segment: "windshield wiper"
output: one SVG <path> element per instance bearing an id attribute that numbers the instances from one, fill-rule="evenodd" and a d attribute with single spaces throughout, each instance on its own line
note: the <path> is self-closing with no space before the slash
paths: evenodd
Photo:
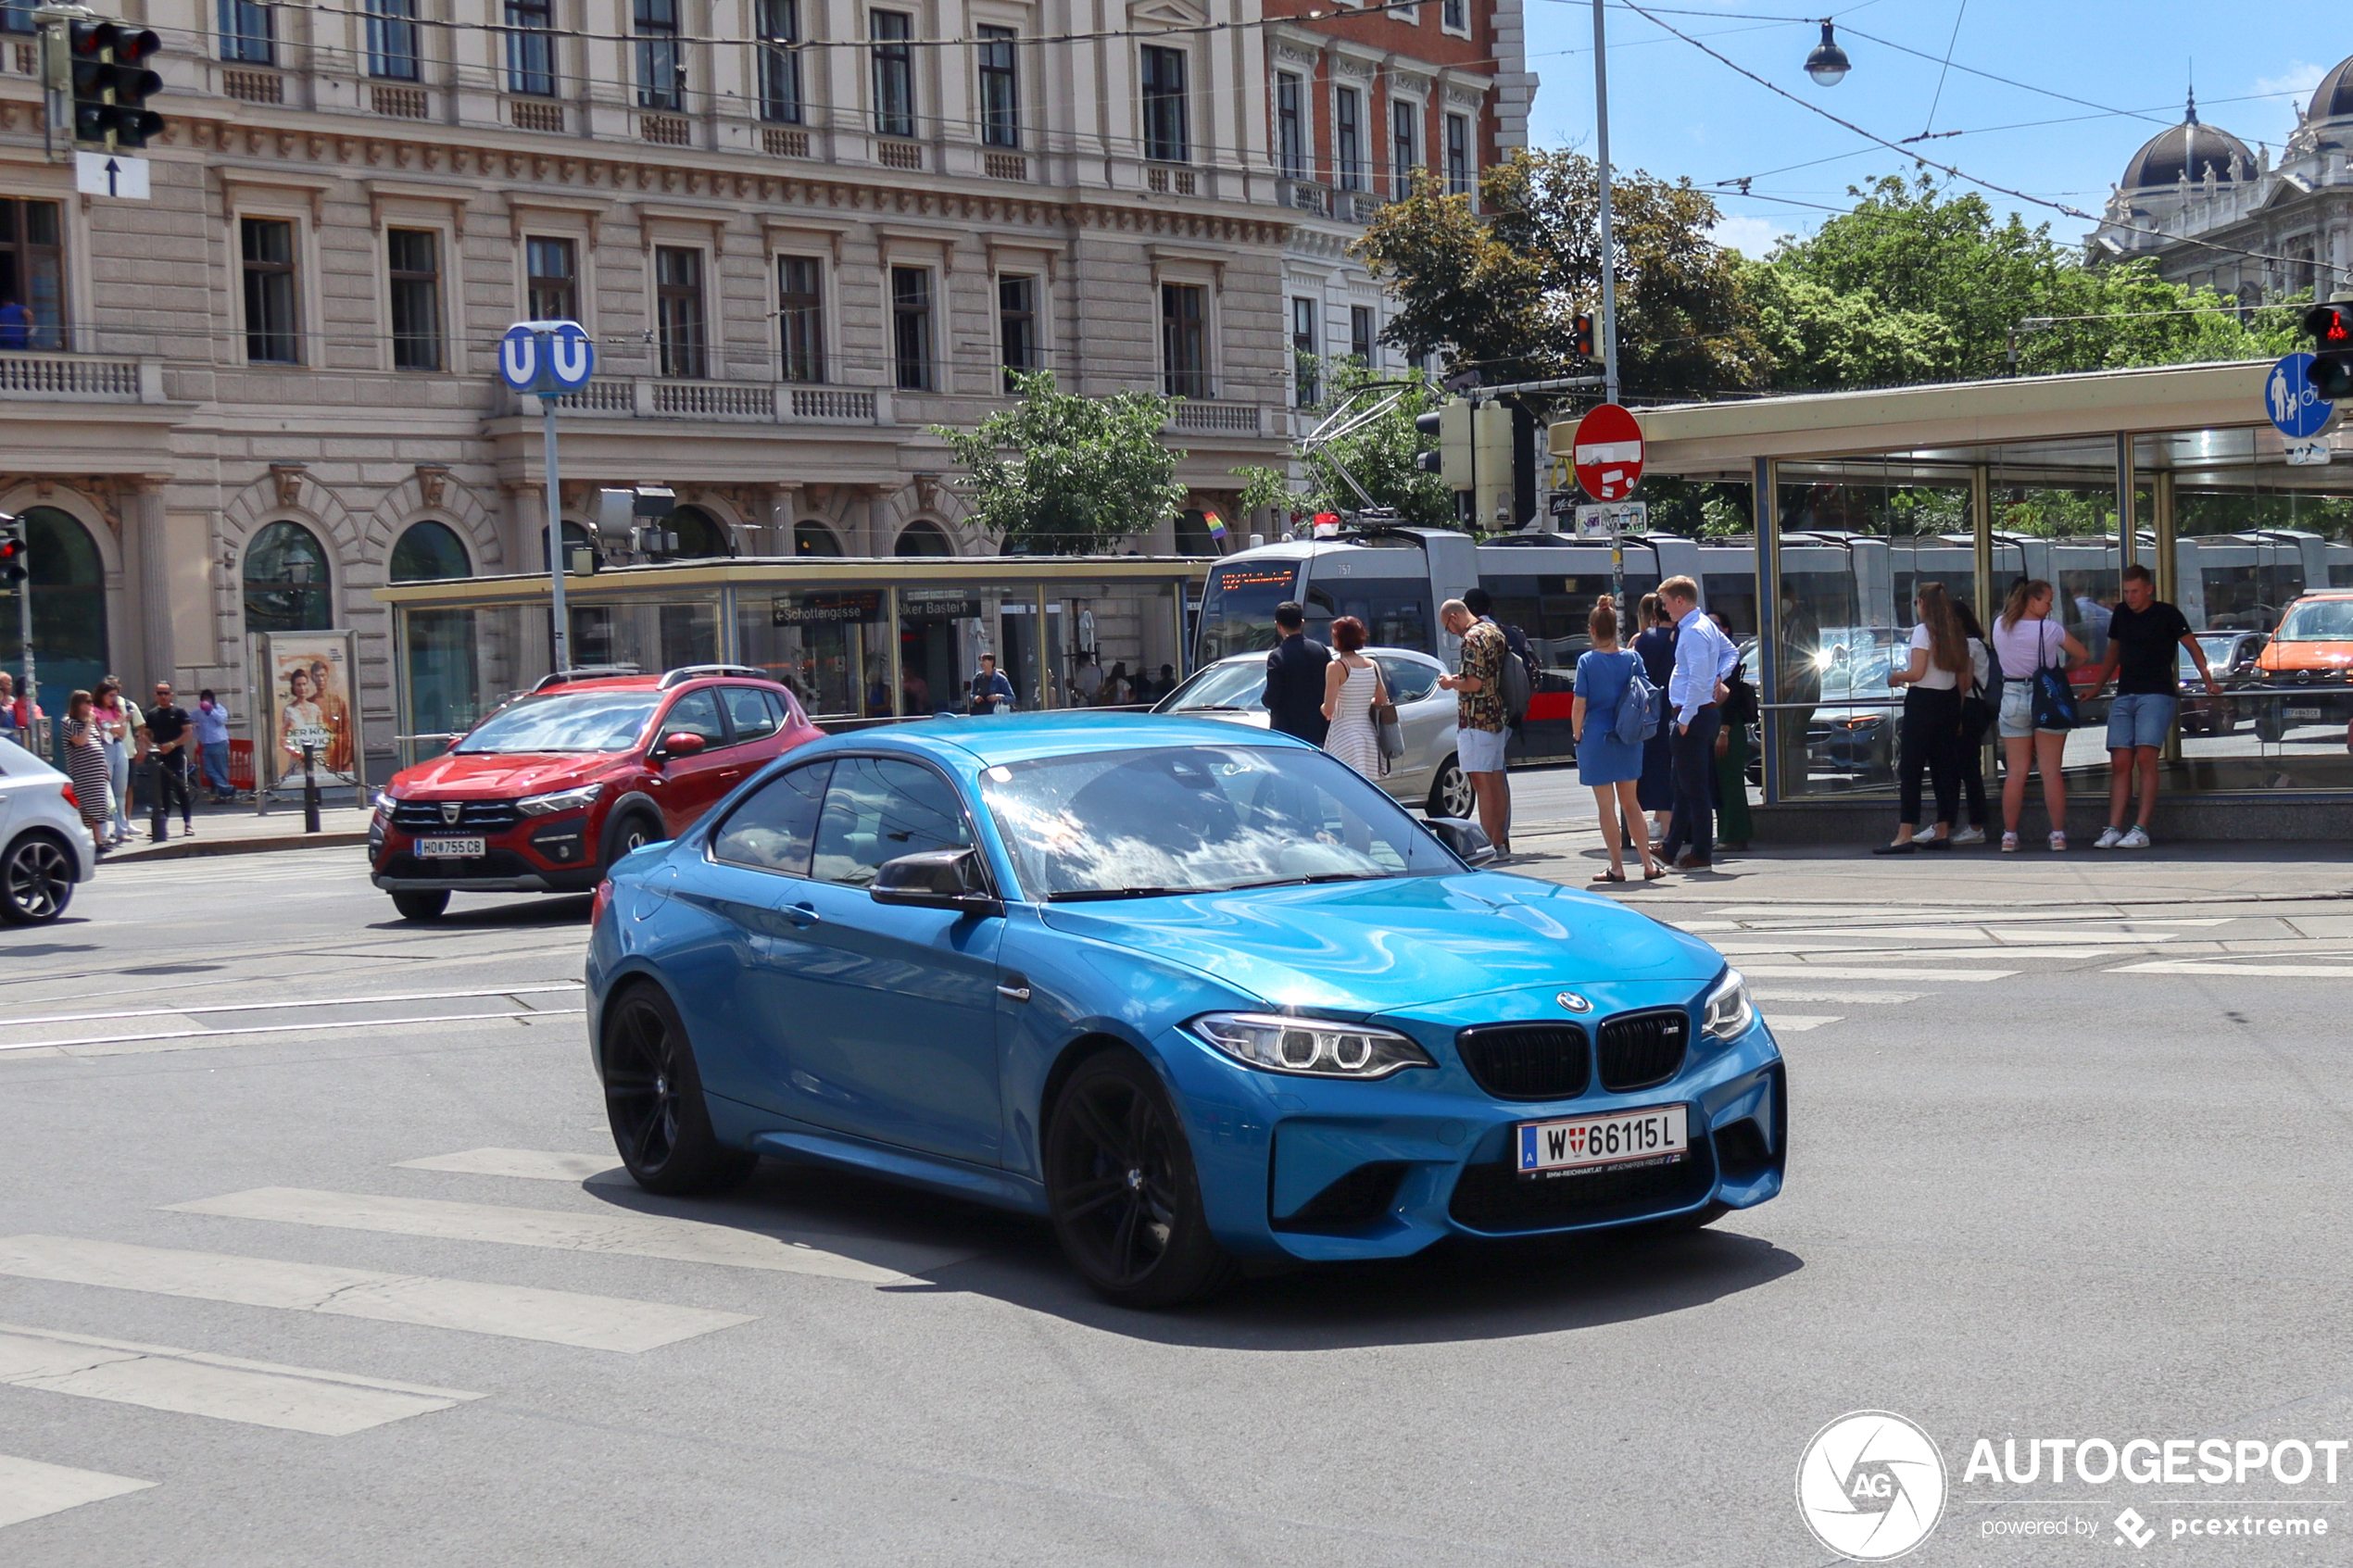
<path id="1" fill-rule="evenodd" d="M 1364 872 L 1336 872 L 1275 879 L 1269 881 L 1234 884 L 1229 890 L 1242 890 L 1280 886 L 1321 884 L 1364 880 L 1380 880 L 1388 878 L 1390 873 L 1380 871 Z"/>
<path id="2" fill-rule="evenodd" d="M 1186 705 L 1182 708 L 1170 710 L 1175 712 L 1248 711 L 1253 710 L 1241 705 L 1213 704 Z"/>
<path id="3" fill-rule="evenodd" d="M 1139 897 L 1180 896 L 1214 889 L 1180 888 L 1163 886 L 1131 886 L 1127 887 L 1066 890 L 1051 893 L 1047 896 L 1048 902 L 1068 902 L 1103 900 Z"/>

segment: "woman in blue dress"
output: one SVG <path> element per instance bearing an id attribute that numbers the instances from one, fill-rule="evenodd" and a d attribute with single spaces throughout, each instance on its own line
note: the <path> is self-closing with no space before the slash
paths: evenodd
<path id="1" fill-rule="evenodd" d="M 1588 618 L 1592 648 L 1578 659 L 1571 722 L 1577 736 L 1577 760 L 1580 780 L 1593 789 L 1610 867 L 1592 879 L 1602 884 L 1626 881 L 1621 847 L 1630 826 L 1640 822 L 1642 810 L 1636 789 L 1643 766 L 1643 746 L 1619 739 L 1616 732 L 1619 708 L 1642 660 L 1617 646 L 1617 618 L 1611 597 L 1602 595 Z M 1636 835 L 1645 881 L 1662 876 L 1666 869 L 1654 858 L 1646 833 Z"/>
<path id="2" fill-rule="evenodd" d="M 1642 810 L 1653 813 L 1654 824 L 1648 835 L 1653 844 L 1664 839 L 1673 805 L 1671 726 L 1664 722 L 1645 745 L 1637 797 Z M 1642 597 L 1632 649 L 1643 663 L 1650 683 L 1662 693 L 1667 692 L 1674 660 L 1677 632 L 1655 593 Z"/>

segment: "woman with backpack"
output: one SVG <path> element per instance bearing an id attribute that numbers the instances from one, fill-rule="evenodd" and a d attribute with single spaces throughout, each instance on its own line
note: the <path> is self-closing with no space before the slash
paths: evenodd
<path id="1" fill-rule="evenodd" d="M 1646 836 L 1654 847 L 1665 837 L 1673 806 L 1671 726 L 1664 722 L 1645 744 L 1638 785 L 1639 809 L 1651 813 L 1654 820 Z M 1667 691 L 1673 668 L 1677 632 L 1657 594 L 1646 594 L 1640 602 L 1637 620 L 1639 629 L 1630 649 L 1642 662 L 1649 683 L 1661 693 Z"/>
<path id="2" fill-rule="evenodd" d="M 1626 881 L 1622 847 L 1630 828 L 1640 824 L 1642 812 L 1637 782 L 1643 769 L 1643 743 L 1626 736 L 1642 733 L 1640 717 L 1625 710 L 1630 686 L 1644 669 L 1637 655 L 1618 648 L 1618 619 L 1611 597 L 1604 594 L 1590 612 L 1588 624 L 1592 648 L 1580 656 L 1576 670 L 1572 718 L 1579 780 L 1592 788 L 1610 866 L 1592 879 L 1598 884 Z M 1645 881 L 1655 880 L 1667 872 L 1653 855 L 1647 834 L 1634 834 Z M 1664 701 L 1654 690 L 1647 696 L 1653 713 Z"/>
<path id="3" fill-rule="evenodd" d="M 2038 718 L 2037 688 L 2045 670 L 2054 671 L 2063 687 L 2068 669 L 2090 662 L 2090 655 L 2065 628 L 2048 619 L 2055 595 L 2051 583 L 2038 579 L 2021 579 L 2011 590 L 1994 624 L 1991 648 L 2004 677 L 1997 722 L 2005 751 L 2003 852 L 2016 852 L 2028 774 L 2039 764 L 2050 828 L 2049 847 L 2055 853 L 2066 850 L 2063 758 L 2067 730 L 2062 727 L 2045 727 L 2045 715 Z"/>
<path id="4" fill-rule="evenodd" d="M 1910 854 L 1923 843 L 1931 849 L 1949 850 L 1958 799 L 1962 683 L 1972 678 L 1972 660 L 1965 634 L 1942 583 L 1924 583 L 1917 590 L 1908 666 L 1890 673 L 1889 685 L 1906 687 L 1899 737 L 1899 822 L 1894 841 L 1873 851 L 1877 854 Z M 1916 841 L 1915 831 L 1920 820 L 1922 771 L 1931 778 L 1938 811 L 1933 836 Z"/>

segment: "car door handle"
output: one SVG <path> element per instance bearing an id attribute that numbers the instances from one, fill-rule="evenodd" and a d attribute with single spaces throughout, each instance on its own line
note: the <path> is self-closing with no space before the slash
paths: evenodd
<path id="1" fill-rule="evenodd" d="M 786 906 L 781 911 L 783 917 L 798 927 L 806 928 L 818 923 L 821 918 L 814 909 L 806 905 Z"/>
<path id="2" fill-rule="evenodd" d="M 1000 996 L 1017 1002 L 1027 1002 L 1031 997 L 1031 988 L 1025 976 L 1015 973 L 1008 973 L 1001 978 L 995 988 Z"/>

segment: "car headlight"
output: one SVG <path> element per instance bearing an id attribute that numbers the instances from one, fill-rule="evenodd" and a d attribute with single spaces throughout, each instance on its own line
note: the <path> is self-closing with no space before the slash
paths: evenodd
<path id="1" fill-rule="evenodd" d="M 1413 1039 L 1392 1031 L 1317 1019 L 1247 1013 L 1217 1013 L 1197 1018 L 1188 1026 L 1193 1033 L 1236 1060 L 1252 1067 L 1280 1073 L 1375 1080 L 1407 1068 L 1437 1065 Z"/>
<path id="2" fill-rule="evenodd" d="M 567 810 L 585 809 L 594 804 L 601 790 L 601 784 L 592 784 L 557 792 L 553 792 L 522 798 L 517 803 L 517 810 L 527 816 L 546 815 Z"/>
<path id="3" fill-rule="evenodd" d="M 1737 970 L 1728 969 L 1709 991 L 1702 1004 L 1703 1032 L 1705 1035 L 1728 1041 L 1739 1038 L 1754 1025 L 1756 1014 L 1743 976 Z"/>
<path id="4" fill-rule="evenodd" d="M 390 794 L 388 790 L 380 790 L 373 798 L 373 806 L 377 815 L 388 817 L 392 814 L 397 804 L 397 798 Z"/>

